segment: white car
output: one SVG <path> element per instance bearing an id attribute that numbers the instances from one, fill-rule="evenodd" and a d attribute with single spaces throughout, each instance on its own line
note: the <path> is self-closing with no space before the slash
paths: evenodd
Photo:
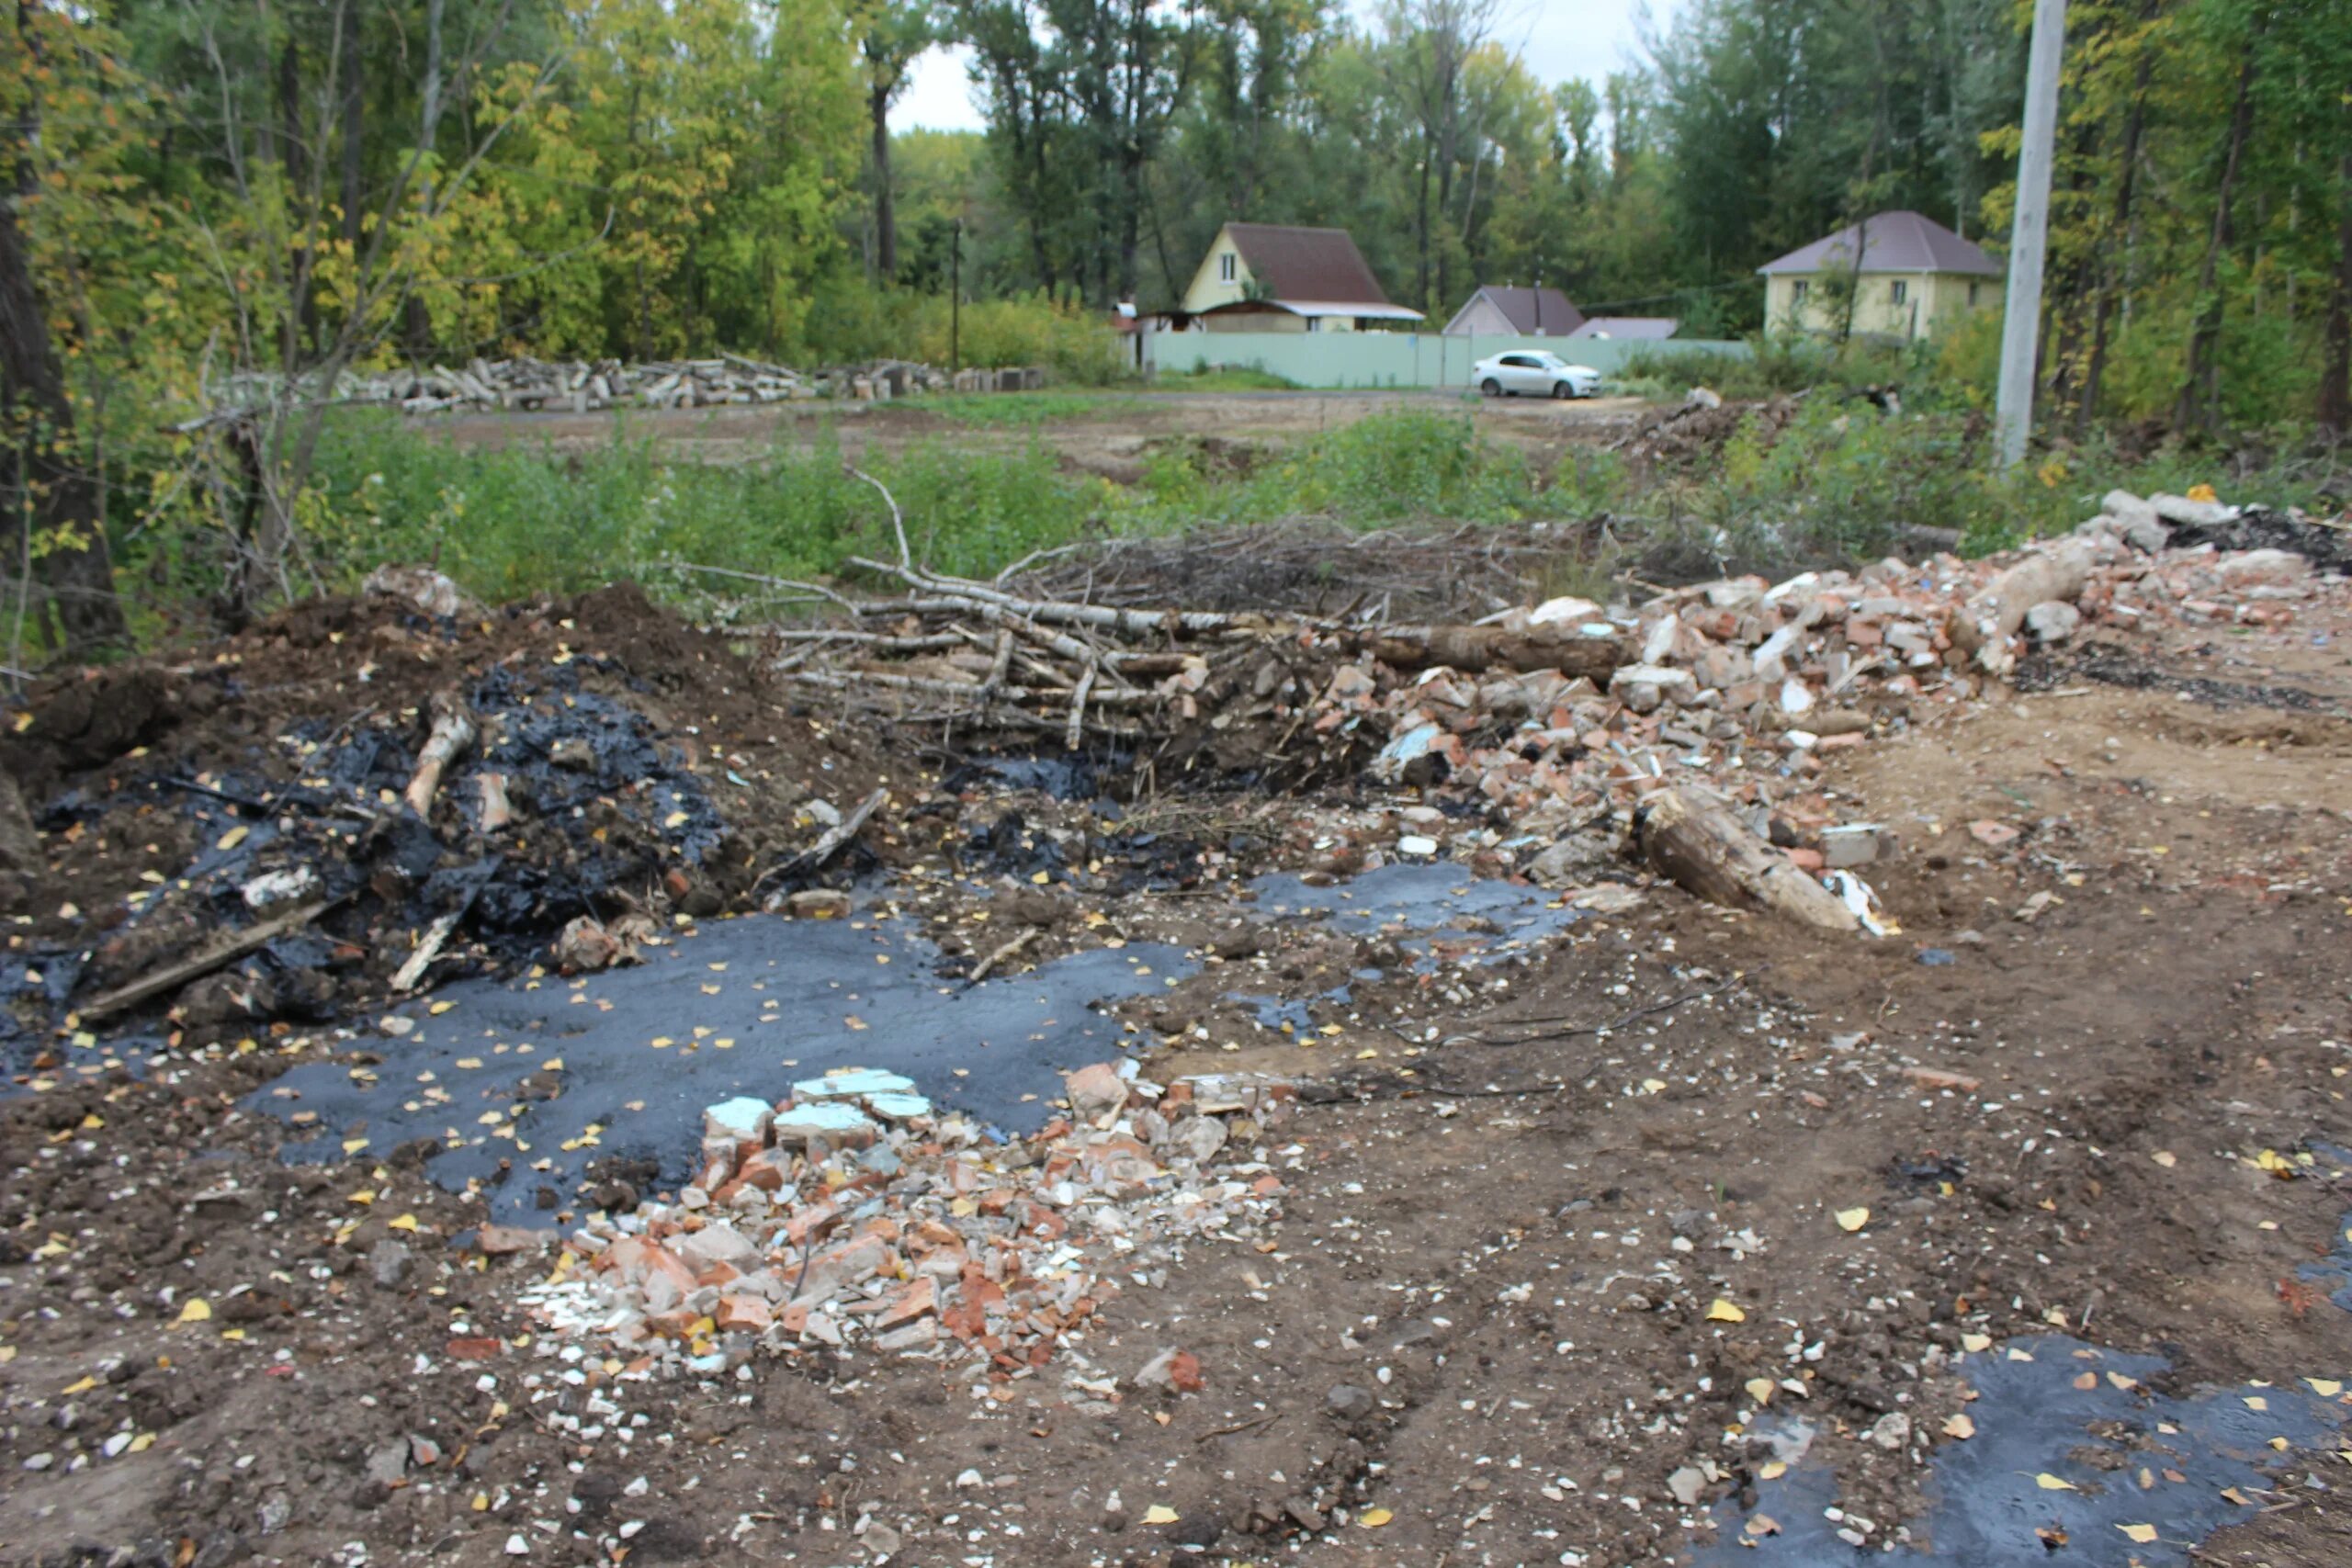
<path id="1" fill-rule="evenodd" d="M 1591 367 L 1571 364 L 1547 351 L 1505 353 L 1481 361 L 1473 366 L 1472 381 L 1486 397 L 1523 394 L 1546 396 L 1560 399 L 1594 397 L 1601 380 L 1600 373 Z"/>

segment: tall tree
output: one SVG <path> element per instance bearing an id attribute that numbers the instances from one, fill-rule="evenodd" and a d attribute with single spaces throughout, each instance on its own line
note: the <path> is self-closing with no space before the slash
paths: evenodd
<path id="1" fill-rule="evenodd" d="M 1445 248 L 1438 238 L 1439 225 L 1452 209 L 1453 186 L 1465 138 L 1474 133 L 1465 102 L 1465 76 L 1473 57 L 1490 39 L 1500 0 L 1387 0 L 1382 17 L 1417 131 L 1415 182 L 1417 299 L 1424 309 L 1436 310 L 1450 294 Z"/>
<path id="2" fill-rule="evenodd" d="M 17 0 L 12 23 L 0 45 L 0 156 L 6 160 L 7 197 L 0 202 L 0 503 L 7 510 L 0 538 L 8 546 L 6 570 L 17 576 L 20 606 L 38 570 L 48 594 L 43 624 L 60 651 L 77 655 L 127 640 L 129 626 L 116 596 L 99 489 L 76 441 L 75 415 L 21 217 L 43 189 L 44 88 L 71 94 L 83 114 L 96 112 L 93 81 L 102 68 L 81 57 L 85 47 L 80 19 L 35 0 Z"/>
<path id="3" fill-rule="evenodd" d="M 938 25 L 929 0 L 870 0 L 856 20 L 871 141 L 870 169 L 873 183 L 874 260 L 876 272 L 884 281 L 895 280 L 899 273 L 891 165 L 890 109 L 905 87 L 913 62 L 939 39 Z"/>

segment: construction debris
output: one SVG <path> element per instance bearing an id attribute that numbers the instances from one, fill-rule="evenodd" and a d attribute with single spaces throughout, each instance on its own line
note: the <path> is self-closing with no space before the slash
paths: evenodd
<path id="1" fill-rule="evenodd" d="M 2158 614 L 2266 618 L 2265 596 L 2291 593 L 2304 559 L 2283 550 L 2166 550 L 2159 509 L 2117 491 L 2102 513 L 2071 535 L 1993 561 L 1886 559 L 1853 571 L 1808 572 L 1776 585 L 1756 577 L 1704 582 L 1609 608 L 1573 599 L 1503 613 L 1476 626 L 1392 626 L 1374 611 L 1333 616 L 1217 610 L 1056 596 L 1017 569 L 989 583 L 933 573 L 911 561 L 899 524 L 899 559 L 858 563 L 905 592 L 865 603 L 831 594 L 849 624 L 782 633 L 790 676 L 866 713 L 979 731 L 1055 734 L 1070 749 L 1093 735 L 1134 750 L 1137 773 L 1162 784 L 1206 762 L 1281 782 L 1353 775 L 1477 803 L 1503 814 L 1531 854 L 1553 853 L 1565 835 L 1603 823 L 1657 869 L 1707 898 L 1845 931 L 1884 924 L 1855 872 L 1892 845 L 1875 830 L 1829 837 L 1841 822 L 1815 784 L 1824 753 L 1908 729 L 1919 706 L 1972 699 L 2030 652 Z M 1466 818 L 1448 835 L 1455 853 L 1484 854 L 1502 835 Z M 1785 890 L 1787 868 L 1835 879 L 1838 889 Z M 1442 853 L 1448 844 L 1417 830 L 1395 853 Z M 1056 561 L 1051 583 L 1082 582 L 1083 564 Z M 1356 870 L 1383 864 L 1384 852 L 1369 848 Z"/>
<path id="2" fill-rule="evenodd" d="M 1296 1099 L 1288 1081 L 1238 1075 L 1198 1077 L 1159 1086 L 1127 1063 L 1093 1065 L 1068 1076 L 1069 1112 L 1028 1139 L 1009 1141 L 961 1115 L 938 1116 L 909 1078 L 858 1069 L 797 1083 L 776 1106 L 746 1096 L 706 1111 L 701 1179 L 669 1202 L 595 1217 L 570 1235 L 551 1278 L 523 1298 L 551 1330 L 707 1376 L 729 1370 L 750 1349 L 851 1348 L 962 1361 L 975 1398 L 1013 1398 L 1012 1384 L 1083 1341 L 1091 1321 L 1126 1279 L 1158 1275 L 1182 1261 L 1187 1241 L 1246 1242 L 1277 1219 L 1283 1186 L 1260 1145 Z M 1080 1400 L 1113 1399 L 1118 1380 L 1078 1355 L 1068 1381 Z"/>

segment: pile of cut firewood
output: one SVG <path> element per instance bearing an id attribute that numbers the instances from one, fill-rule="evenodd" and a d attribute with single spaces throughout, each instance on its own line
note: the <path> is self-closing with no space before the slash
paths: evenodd
<path id="1" fill-rule="evenodd" d="M 772 403 L 807 399 L 879 400 L 917 393 L 1035 385 L 1035 372 L 967 371 L 956 377 L 921 363 L 894 360 L 808 371 L 726 353 L 717 357 L 628 364 L 616 360 L 472 359 L 461 367 L 437 366 L 386 371 L 347 371 L 330 388 L 305 388 L 302 395 L 315 400 L 393 407 L 415 415 L 443 412 L 591 412 L 611 408 L 684 409 Z M 219 400 L 231 407 L 254 408 L 280 395 L 286 383 L 276 376 L 244 375 L 230 378 Z"/>

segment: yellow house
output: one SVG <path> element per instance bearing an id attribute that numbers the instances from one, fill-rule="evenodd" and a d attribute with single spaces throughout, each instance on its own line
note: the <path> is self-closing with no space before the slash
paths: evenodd
<path id="1" fill-rule="evenodd" d="M 1376 322 L 1421 321 L 1422 312 L 1391 304 L 1348 231 L 1335 229 L 1229 222 L 1224 225 L 1199 265 L 1179 308 L 1182 314 L 1196 317 L 1207 331 L 1299 332 L 1355 332 Z"/>
<path id="2" fill-rule="evenodd" d="M 1766 280 L 1767 331 L 1836 332 L 1845 321 L 1844 285 L 1850 277 L 1854 290 L 1850 328 L 1857 333 L 1908 339 L 1929 338 L 1969 312 L 1999 302 L 2004 271 L 1981 247 L 1915 211 L 1894 210 L 1877 214 L 1758 268 Z"/>

